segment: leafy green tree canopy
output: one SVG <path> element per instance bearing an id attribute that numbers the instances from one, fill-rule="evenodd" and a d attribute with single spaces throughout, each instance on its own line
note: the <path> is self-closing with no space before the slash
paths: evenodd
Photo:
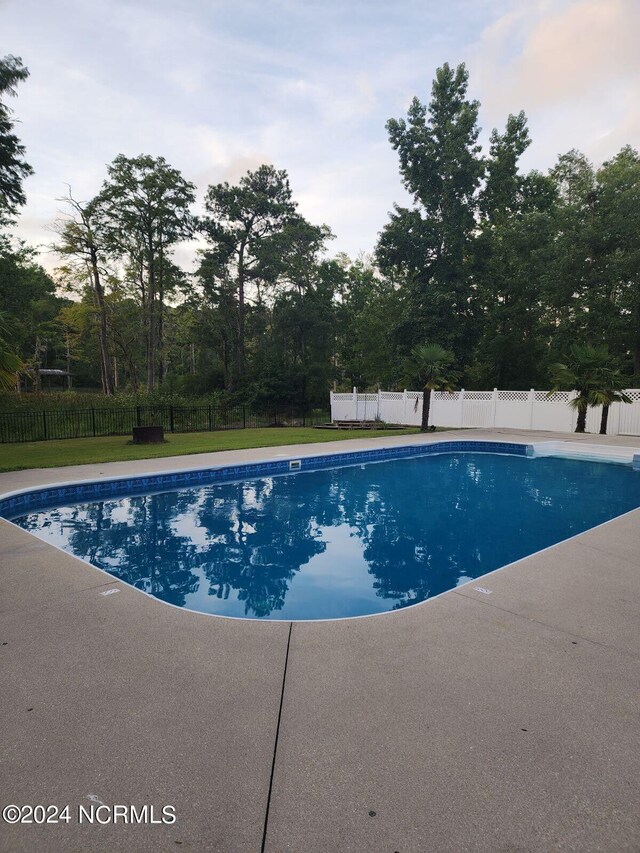
<path id="1" fill-rule="evenodd" d="M 287 173 L 276 169 L 270 165 L 263 165 L 253 172 L 248 172 L 234 187 L 225 182 L 209 187 L 204 201 L 208 216 L 201 218 L 201 227 L 211 244 L 202 257 L 208 272 L 225 283 L 227 293 L 232 296 L 235 332 L 232 343 L 233 353 L 230 375 L 230 389 L 235 390 L 244 382 L 246 371 L 246 308 L 247 286 L 260 283 L 270 271 L 274 275 L 277 266 L 272 249 L 274 239 L 285 226 L 296 219 L 296 206 L 293 201 Z"/>
<path id="2" fill-rule="evenodd" d="M 16 96 L 16 85 L 29 77 L 28 69 L 24 67 L 20 58 L 9 55 L 0 60 L 0 224 L 14 216 L 18 208 L 26 203 L 23 187 L 23 180 L 33 173 L 33 168 L 24 160 L 25 148 L 14 132 L 13 112 L 6 103 L 5 96 Z"/>
<path id="3" fill-rule="evenodd" d="M 477 142 L 479 131 L 477 124 L 479 102 L 467 100 L 468 73 L 463 63 L 454 70 L 447 63 L 437 69 L 428 108 L 415 96 L 409 108 L 407 119 L 391 119 L 386 123 L 392 147 L 399 152 L 401 174 L 406 188 L 423 207 L 426 213 L 444 224 L 456 220 L 468 220 L 470 213 L 469 204 L 478 186 L 484 167 L 478 155 L 481 149 Z"/>
<path id="4" fill-rule="evenodd" d="M 213 244 L 208 253 L 209 257 L 217 259 L 221 270 L 233 265 L 244 283 L 259 276 L 257 251 L 264 240 L 278 233 L 295 214 L 296 206 L 293 201 L 287 173 L 270 165 L 263 165 L 253 172 L 249 171 L 235 186 L 225 182 L 209 187 L 205 199 L 205 205 L 208 215 L 201 219 L 201 228 Z"/>
<path id="5" fill-rule="evenodd" d="M 149 155 L 141 155 L 133 159 L 119 154 L 107 168 L 108 177 L 99 195 L 91 206 L 104 214 L 112 248 L 131 251 L 132 242 L 146 253 L 148 263 L 152 261 L 157 252 L 191 236 L 195 226 L 190 206 L 195 202 L 195 185 L 184 179 L 178 170 L 170 166 L 163 157 L 154 158 Z"/>
<path id="6" fill-rule="evenodd" d="M 90 205 L 109 252 L 125 260 L 139 293 L 145 337 L 147 389 L 152 392 L 158 380 L 162 381 L 165 369 L 164 330 L 165 296 L 175 287 L 176 279 L 168 263 L 170 253 L 175 244 L 192 236 L 196 224 L 190 208 L 195 200 L 195 185 L 184 179 L 178 170 L 170 166 L 163 157 L 154 158 L 148 155 L 129 158 L 119 154 L 108 168 L 108 176 L 99 195 Z"/>
<path id="7" fill-rule="evenodd" d="M 446 64 L 437 70 L 428 107 L 414 97 L 406 119 L 389 119 L 387 128 L 392 146 L 398 152 L 403 183 L 414 198 L 413 210 L 396 206 L 390 222 L 382 233 L 375 253 L 382 272 L 406 281 L 411 296 L 406 305 L 406 320 L 399 334 L 409 345 L 428 338 L 438 340 L 462 355 L 470 346 L 470 257 L 478 204 L 477 193 L 485 167 L 477 142 L 479 131 L 477 120 L 479 103 L 467 99 L 468 73 L 463 64 L 454 69 Z"/>

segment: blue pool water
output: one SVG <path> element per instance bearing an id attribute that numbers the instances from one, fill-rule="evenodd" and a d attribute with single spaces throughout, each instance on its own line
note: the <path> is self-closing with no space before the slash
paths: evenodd
<path id="1" fill-rule="evenodd" d="M 623 466 L 548 458 L 537 459 L 488 453 L 460 453 L 411 458 L 201 486 L 136 497 L 117 497 L 32 512 L 13 520 L 18 525 L 168 603 L 208 613 L 239 617 L 301 620 L 356 616 L 393 610 L 417 603 L 640 506 L 640 473 Z"/>

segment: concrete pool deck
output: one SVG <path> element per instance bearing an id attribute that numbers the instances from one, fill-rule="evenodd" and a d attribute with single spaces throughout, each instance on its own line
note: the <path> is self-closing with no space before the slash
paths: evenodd
<path id="1" fill-rule="evenodd" d="M 640 843 L 640 509 L 426 603 L 404 611 L 353 620 L 307 623 L 239 621 L 182 611 L 144 595 L 4 521 L 0 521 L 0 757 L 1 804 L 70 804 L 69 824 L 12 826 L 0 823 L 0 851 L 248 851 L 424 853 L 446 851 L 639 851 Z M 640 438 L 585 436 L 495 429 L 377 438 L 369 436 L 346 441 L 0 474 L 0 493 L 48 483 L 385 446 L 457 439 L 522 441 L 558 438 L 640 448 Z M 77 808 L 98 803 L 129 805 L 175 806 L 177 819 L 173 825 L 78 825 Z"/>

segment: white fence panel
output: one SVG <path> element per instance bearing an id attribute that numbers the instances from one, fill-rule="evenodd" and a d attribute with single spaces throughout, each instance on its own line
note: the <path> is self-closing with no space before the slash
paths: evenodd
<path id="1" fill-rule="evenodd" d="M 462 419 L 464 426 L 473 427 L 491 427 L 494 423 L 495 410 L 494 403 L 494 392 L 485 391 L 465 391 L 463 398 Z"/>
<path id="2" fill-rule="evenodd" d="M 569 404 L 576 392 L 559 391 L 553 394 L 541 390 L 519 391 L 504 390 L 482 391 L 467 391 L 463 389 L 455 392 L 432 392 L 429 423 L 435 426 L 526 429 L 569 433 L 575 430 L 577 413 Z M 355 387 L 352 393 L 331 393 L 331 416 L 333 421 L 380 421 L 419 427 L 422 417 L 422 392 L 415 391 L 393 392 L 380 391 L 376 394 L 358 394 Z M 607 434 L 640 435 L 640 389 L 626 390 L 633 404 L 613 404 L 610 410 Z M 598 407 L 588 409 L 586 429 L 591 433 L 599 433 L 602 408 Z"/>
<path id="3" fill-rule="evenodd" d="M 371 421 L 379 419 L 378 394 L 357 394 L 357 403 L 355 420 L 362 421 Z"/>
<path id="4" fill-rule="evenodd" d="M 348 393 L 331 393 L 331 418 L 333 421 L 344 420 L 353 420 L 356 406 L 356 402 L 354 394 Z"/>
<path id="5" fill-rule="evenodd" d="M 529 429 L 565 432 L 574 431 L 576 417 L 575 410 L 569 406 L 569 400 L 576 395 L 572 392 L 557 392 L 550 397 L 547 391 L 533 391 L 532 415 Z"/>
<path id="6" fill-rule="evenodd" d="M 405 418 L 406 401 L 404 392 L 380 392 L 379 418 L 386 423 L 405 423 Z"/>
<path id="7" fill-rule="evenodd" d="M 501 391 L 493 390 L 496 397 L 495 426 L 518 429 L 526 429 L 530 428 L 532 410 L 531 399 L 531 392 L 523 391 Z"/>
<path id="8" fill-rule="evenodd" d="M 633 404 L 618 404 L 616 408 L 618 409 L 618 433 L 624 435 L 640 435 L 640 389 L 630 389 L 625 392 L 633 401 Z M 610 412 L 609 421 L 613 419 L 614 412 Z"/>
<path id="9" fill-rule="evenodd" d="M 422 421 L 422 405 L 423 393 L 414 391 L 406 391 L 406 415 L 405 424 L 412 426 L 420 426 Z"/>
<path id="10" fill-rule="evenodd" d="M 601 406 L 596 408 L 589 408 L 587 411 L 586 428 L 586 432 L 591 433 L 599 433 L 601 421 L 602 411 Z M 577 421 L 577 413 L 574 409 L 574 416 L 572 420 L 572 430 L 575 430 L 575 426 Z M 612 435 L 612 430 L 614 426 L 613 422 L 613 418 L 610 417 L 611 422 L 608 426 L 607 433 Z"/>
<path id="11" fill-rule="evenodd" d="M 459 391 L 457 392 L 433 392 L 431 398 L 430 423 L 437 425 L 448 425 L 456 427 L 460 427 L 463 425 L 462 412 L 463 392 Z"/>

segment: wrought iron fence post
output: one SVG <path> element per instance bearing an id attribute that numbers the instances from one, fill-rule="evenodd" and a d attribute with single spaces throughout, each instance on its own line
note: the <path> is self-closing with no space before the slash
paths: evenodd
<path id="1" fill-rule="evenodd" d="M 95 408 L 92 408 L 91 413 L 92 411 L 92 423 L 93 435 L 95 438 L 97 434 L 96 429 L 96 417 Z"/>
<path id="2" fill-rule="evenodd" d="M 243 403 L 242 407 L 243 425 L 243 429 L 247 428 L 246 427 L 246 407 Z"/>
<path id="3" fill-rule="evenodd" d="M 210 403 L 208 406 L 208 423 L 209 431 L 212 431 L 212 411 Z"/>
<path id="4" fill-rule="evenodd" d="M 43 416 L 43 422 L 44 440 L 48 439 L 47 423 L 46 414 L 46 410 L 43 410 L 42 414 Z"/>
<path id="5" fill-rule="evenodd" d="M 169 410 L 170 428 L 170 432 L 173 433 L 174 431 L 174 409 L 173 405 L 170 405 Z"/>
<path id="6" fill-rule="evenodd" d="M 141 426 L 141 408 L 138 404 L 138 406 L 136 406 L 136 426 Z"/>

